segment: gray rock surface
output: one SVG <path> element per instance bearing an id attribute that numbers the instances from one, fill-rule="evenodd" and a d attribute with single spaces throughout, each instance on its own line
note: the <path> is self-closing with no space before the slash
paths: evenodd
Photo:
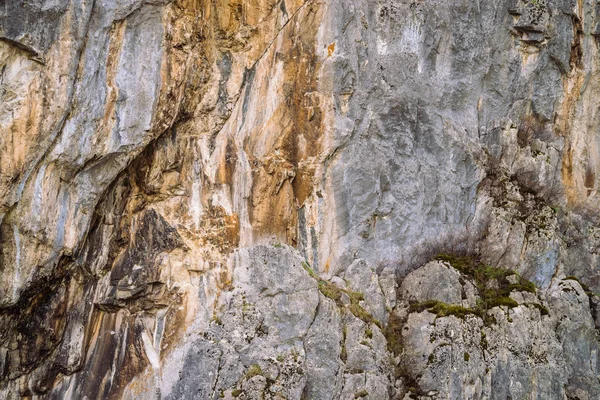
<path id="1" fill-rule="evenodd" d="M 462 314 L 460 309 L 455 309 L 444 315 L 434 309 L 421 311 L 414 310 L 403 317 L 402 340 L 404 347 L 398 364 L 411 387 L 410 392 L 418 398 L 481 398 L 497 399 L 534 397 L 548 399 L 577 398 L 593 399 L 600 396 L 600 383 L 597 365 L 598 361 L 599 337 L 591 316 L 587 294 L 576 281 L 555 279 L 549 288 L 534 295 L 526 292 L 512 292 L 511 297 L 518 299 L 514 306 L 493 307 L 481 315 L 471 312 Z M 418 287 L 413 290 L 408 289 L 409 296 L 422 293 Z"/>
<path id="2" fill-rule="evenodd" d="M 137 386 L 129 386 L 124 397 L 149 396 L 158 390 L 164 398 L 209 398 L 272 399 L 285 398 L 338 399 L 366 390 L 372 393 L 370 398 L 386 398 L 389 394 L 392 370 L 385 338 L 376 324 L 364 322 L 320 292 L 317 277 L 309 274 L 301 264 L 305 261 L 290 247 L 260 246 L 236 253 L 233 289 L 211 323 L 206 328 L 192 332 L 186 340 L 184 357 L 179 351 L 165 360 L 165 367 L 169 367 L 169 375 L 156 371 L 154 379 L 144 383 L 142 392 Z"/>
<path id="3" fill-rule="evenodd" d="M 449 304 L 461 305 L 463 287 L 460 281 L 460 273 L 445 263 L 438 261 L 434 261 L 429 263 L 407 275 L 400 288 L 400 296 L 406 301 L 411 302 L 422 302 L 428 300 L 435 300 Z"/>
<path id="4" fill-rule="evenodd" d="M 599 71 L 600 5 L 591 0 L 500 0 L 496 1 L 386 0 L 94 0 L 11 0 L 0 3 L 0 400 L 27 398 L 70 399 L 208 398 L 249 399 L 447 399 L 600 399 L 597 365 L 600 322 L 600 172 L 600 86 Z"/>

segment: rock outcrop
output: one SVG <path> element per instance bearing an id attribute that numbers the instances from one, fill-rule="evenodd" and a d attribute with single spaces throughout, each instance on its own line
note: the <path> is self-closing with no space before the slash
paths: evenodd
<path id="1" fill-rule="evenodd" d="M 428 399 L 600 399 L 598 364 L 600 316 L 600 175 L 600 71 L 600 5 L 591 0 L 500 0 L 496 1 L 382 0 L 63 0 L 41 1 L 17 0 L 0 3 L 0 399 L 63 398 Z"/>
<path id="2" fill-rule="evenodd" d="M 592 294 L 585 291 L 580 283 L 571 279 L 556 279 L 547 290 L 537 290 L 516 274 L 482 265 L 462 274 L 448 264 L 433 261 L 408 275 L 402 286 L 402 302 L 396 309 L 396 323 L 402 327 L 398 363 L 400 375 L 408 385 L 408 390 L 420 398 L 470 398 L 485 399 L 532 398 L 557 399 L 566 398 L 592 399 L 600 397 L 597 363 L 600 344 L 596 324 L 592 314 Z M 431 281 L 422 278 L 435 275 L 437 285 L 444 286 L 446 291 L 433 292 Z"/>

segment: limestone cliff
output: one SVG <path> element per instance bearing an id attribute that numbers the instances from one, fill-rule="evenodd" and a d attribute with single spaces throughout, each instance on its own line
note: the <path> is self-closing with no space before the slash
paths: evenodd
<path id="1" fill-rule="evenodd" d="M 589 0 L 0 0 L 0 399 L 359 399 L 600 399 L 600 191 L 600 1 Z"/>

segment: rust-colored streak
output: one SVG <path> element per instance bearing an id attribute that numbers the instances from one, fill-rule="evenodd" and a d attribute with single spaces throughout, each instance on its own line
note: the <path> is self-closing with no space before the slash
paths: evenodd
<path id="1" fill-rule="evenodd" d="M 107 97 L 105 102 L 104 113 L 101 123 L 101 128 L 110 128 L 114 123 L 116 105 L 116 101 L 118 96 L 118 89 L 116 82 L 117 69 L 126 26 L 125 21 L 119 21 L 114 24 L 111 30 L 110 41 L 106 64 L 106 82 L 108 90 Z"/>
<path id="2" fill-rule="evenodd" d="M 231 185 L 233 182 L 233 176 L 235 171 L 235 167 L 237 160 L 237 149 L 233 140 L 229 140 L 226 147 L 225 151 L 220 162 L 218 171 L 217 176 L 216 183 L 221 184 L 227 184 Z"/>
<path id="3" fill-rule="evenodd" d="M 565 138 L 565 149 L 563 153 L 561 172 L 567 200 L 571 206 L 585 200 L 589 191 L 590 177 L 586 171 L 580 171 L 580 164 L 576 161 L 581 158 L 577 144 L 586 133 L 575 129 L 577 107 L 581 100 L 582 90 L 585 83 L 585 74 L 583 68 L 583 50 L 581 42 L 583 28 L 580 16 L 572 16 L 573 24 L 573 42 L 571 46 L 570 63 L 570 71 L 568 76 L 563 76 L 563 99 L 557 111 L 554 121 L 554 131 Z M 581 0 L 578 0 L 578 14 L 581 15 L 583 9 Z"/>
<path id="4" fill-rule="evenodd" d="M 286 54 L 279 58 L 283 64 L 283 83 L 281 90 L 283 98 L 269 120 L 269 124 L 281 128 L 279 136 L 273 143 L 266 156 L 260 159 L 254 158 L 251 220 L 255 237 L 273 237 L 292 245 L 296 244 L 297 211 L 311 194 L 313 190 L 315 176 L 315 163 L 322 149 L 323 115 L 316 95 L 318 82 L 316 78 L 320 65 L 320 61 L 315 53 L 316 49 L 316 34 L 321 11 L 317 5 L 308 5 L 305 10 L 295 17 L 303 20 L 290 22 L 284 33 L 282 48 L 278 49 L 279 54 Z M 245 145 L 246 153 L 253 154 L 253 147 L 257 139 L 250 136 Z"/>
<path id="5" fill-rule="evenodd" d="M 203 238 L 206 243 L 209 243 L 225 253 L 231 251 L 239 245 L 240 234 L 239 219 L 237 214 L 228 214 L 221 206 L 210 206 L 202 222 L 202 229 L 204 234 Z"/>
<path id="6" fill-rule="evenodd" d="M 333 43 L 327 47 L 328 53 L 328 57 L 332 56 L 335 50 L 335 43 Z"/>
<path id="7" fill-rule="evenodd" d="M 576 199 L 575 183 L 573 175 L 573 151 L 571 147 L 567 146 L 564 152 L 562 162 L 562 170 L 561 168 L 563 184 L 565 188 L 565 192 L 567 199 L 570 204 L 574 203 Z"/>

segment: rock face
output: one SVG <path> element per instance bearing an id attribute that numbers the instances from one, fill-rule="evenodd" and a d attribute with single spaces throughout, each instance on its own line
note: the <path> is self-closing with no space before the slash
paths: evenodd
<path id="1" fill-rule="evenodd" d="M 369 399 L 600 399 L 599 348 L 600 308 L 600 145 L 600 5 L 591 0 L 548 0 L 448 1 L 430 0 L 92 0 L 12 1 L 0 2 L 0 399 L 34 398 Z"/>
<path id="2" fill-rule="evenodd" d="M 590 308 L 590 297 L 578 281 L 556 279 L 548 290 L 536 292 L 531 286 L 512 283 L 503 294 L 502 284 L 491 278 L 498 270 L 490 269 L 486 286 L 480 286 L 473 297 L 471 290 L 475 285 L 468 275 L 461 274 L 449 265 L 441 265 L 433 262 L 409 274 L 403 285 L 403 303 L 395 310 L 401 331 L 402 348 L 398 365 L 402 378 L 413 385 L 409 390 L 430 396 L 425 398 L 458 398 L 497 399 L 520 398 L 560 399 L 567 398 L 594 399 L 600 396 L 597 365 L 600 343 Z M 436 269 L 437 283 L 451 289 L 457 296 L 449 296 L 448 291 L 435 294 L 430 291 L 430 282 L 421 280 L 424 273 L 428 273 Z M 518 275 L 506 276 L 507 282 L 518 282 Z M 412 298 L 423 298 L 423 302 L 415 303 Z M 462 283 L 456 282 L 457 275 L 461 276 Z M 406 281 L 414 283 L 404 287 Z"/>

